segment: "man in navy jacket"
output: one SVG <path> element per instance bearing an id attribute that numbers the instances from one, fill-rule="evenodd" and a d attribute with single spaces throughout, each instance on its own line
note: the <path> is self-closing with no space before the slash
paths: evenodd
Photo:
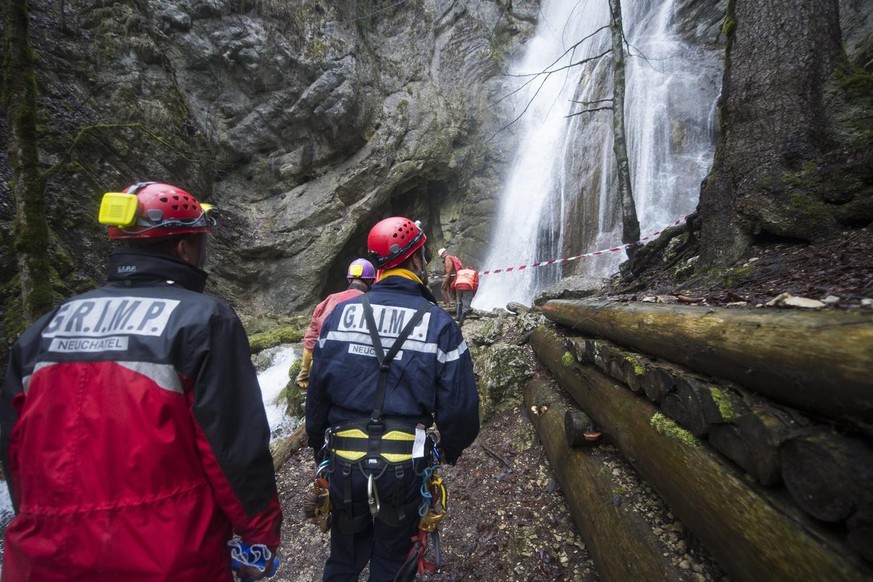
<path id="1" fill-rule="evenodd" d="M 393 580 L 412 546 L 411 537 L 418 531 L 418 511 L 402 511 L 406 507 L 416 507 L 420 499 L 421 471 L 427 460 L 410 454 L 411 461 L 371 467 L 342 456 L 333 449 L 322 450 L 327 429 L 337 430 L 351 422 L 369 420 L 374 411 L 380 369 L 361 296 L 338 305 L 325 322 L 316 348 L 306 405 L 306 427 L 310 443 L 319 459 L 325 454 L 331 463 L 330 494 L 334 513 L 331 531 L 331 553 L 324 571 L 324 580 L 355 580 L 369 560 L 371 580 Z M 436 302 L 426 286 L 426 236 L 412 220 L 392 216 L 372 228 L 368 240 L 371 261 L 385 271 L 367 295 L 381 346 L 388 351 L 417 310 L 426 305 L 426 310 L 387 369 L 381 418 L 404 428 L 409 435 L 435 424 L 440 433 L 439 447 L 444 462 L 454 464 L 464 449 L 472 443 L 479 431 L 479 401 L 470 353 L 457 324 Z M 368 483 L 370 474 L 376 475 L 375 484 L 381 504 L 386 507 L 374 519 L 367 513 Z"/>

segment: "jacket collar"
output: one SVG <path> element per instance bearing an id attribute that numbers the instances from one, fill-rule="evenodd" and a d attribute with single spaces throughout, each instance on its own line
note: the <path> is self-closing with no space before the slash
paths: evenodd
<path id="1" fill-rule="evenodd" d="M 110 267 L 108 279 L 110 284 L 131 286 L 161 283 L 174 284 L 189 290 L 202 293 L 205 287 L 208 275 L 205 271 L 169 255 L 160 254 L 135 248 L 117 248 L 112 252 L 109 262 Z"/>
<path id="2" fill-rule="evenodd" d="M 427 287 L 421 283 L 418 277 L 413 278 L 406 277 L 396 273 L 397 269 L 384 272 L 381 280 L 374 284 L 372 291 L 380 290 L 396 292 L 400 292 L 408 294 L 418 294 L 434 304 L 438 302 Z"/>

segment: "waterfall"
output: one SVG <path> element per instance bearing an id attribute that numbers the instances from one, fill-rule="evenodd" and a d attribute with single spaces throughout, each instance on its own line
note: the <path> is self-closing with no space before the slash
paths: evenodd
<path id="1" fill-rule="evenodd" d="M 544 0 L 539 23 L 520 60 L 510 66 L 509 79 L 516 82 L 512 92 L 516 113 L 517 149 L 500 197 L 499 211 L 483 270 L 503 269 L 621 245 L 621 213 L 614 153 L 611 110 L 579 114 L 586 109 L 608 107 L 612 91 L 612 60 L 608 57 L 594 58 L 610 49 L 609 0 Z M 689 45 L 675 32 L 674 0 L 623 0 L 623 20 L 629 47 L 626 75 L 625 122 L 635 201 L 643 235 L 658 230 L 692 211 L 698 202 L 700 183 L 711 166 L 715 137 L 713 113 L 720 86 L 720 53 Z M 488 309 L 515 300 L 529 305 L 540 290 L 570 274 L 604 276 L 615 272 L 625 253 L 615 252 L 593 259 L 483 276 L 474 307 Z"/>

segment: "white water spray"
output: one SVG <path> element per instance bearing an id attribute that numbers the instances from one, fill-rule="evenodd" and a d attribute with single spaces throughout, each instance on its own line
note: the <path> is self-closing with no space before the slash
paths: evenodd
<path id="1" fill-rule="evenodd" d="M 498 218 L 483 270 L 492 270 L 588 252 L 621 244 L 621 220 L 613 142 L 611 113 L 605 110 L 578 115 L 579 111 L 609 106 L 612 93 L 612 62 L 608 56 L 597 58 L 610 48 L 608 0 L 545 0 L 540 21 L 522 60 L 509 70 L 524 86 L 515 94 L 519 136 L 518 149 L 502 193 Z M 674 1 L 626 0 L 622 3 L 625 32 L 631 48 L 627 61 L 625 120 L 635 200 L 643 236 L 694 210 L 699 194 L 699 186 L 711 164 L 714 142 L 711 112 L 719 90 L 720 60 L 717 54 L 688 46 L 674 30 Z M 586 259 L 563 268 L 556 265 L 484 276 L 473 306 L 488 309 L 514 301 L 530 304 L 537 293 L 566 274 L 606 275 L 615 271 L 624 253 L 611 253 L 595 260 Z"/>

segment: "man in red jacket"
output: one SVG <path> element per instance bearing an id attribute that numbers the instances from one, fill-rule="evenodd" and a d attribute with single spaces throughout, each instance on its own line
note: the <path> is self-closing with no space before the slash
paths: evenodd
<path id="1" fill-rule="evenodd" d="M 296 383 L 301 390 L 307 390 L 312 361 L 312 354 L 324 321 L 337 305 L 347 300 L 367 292 L 374 282 L 376 277 L 376 272 L 374 267 L 368 260 L 360 258 L 353 261 L 349 266 L 347 273 L 348 288 L 343 291 L 331 294 L 316 306 L 309 325 L 304 336 L 304 346 L 300 370 L 296 378 Z"/>
<path id="2" fill-rule="evenodd" d="M 244 565 L 239 573 L 257 580 L 272 572 L 272 558 L 280 542 L 281 513 L 269 448 L 269 428 L 244 328 L 229 304 L 203 294 L 205 283 L 206 236 L 214 223 L 203 206 L 188 192 L 167 184 L 145 182 L 105 196 L 100 211 L 100 222 L 110 225 L 108 237 L 126 244 L 112 253 L 107 285 L 69 299 L 31 326 L 12 347 L 0 402 L 0 452 L 16 514 L 6 533 L 2 581 L 232 582 L 231 558 L 227 544 L 234 534 L 269 557 L 266 572 Z"/>
<path id="3" fill-rule="evenodd" d="M 445 248 L 438 249 L 438 255 L 442 260 L 444 268 L 444 278 L 441 287 L 441 291 L 442 297 L 445 303 L 450 305 L 456 297 L 454 289 L 454 280 L 458 270 L 462 269 L 462 263 L 458 257 L 449 254 Z"/>

